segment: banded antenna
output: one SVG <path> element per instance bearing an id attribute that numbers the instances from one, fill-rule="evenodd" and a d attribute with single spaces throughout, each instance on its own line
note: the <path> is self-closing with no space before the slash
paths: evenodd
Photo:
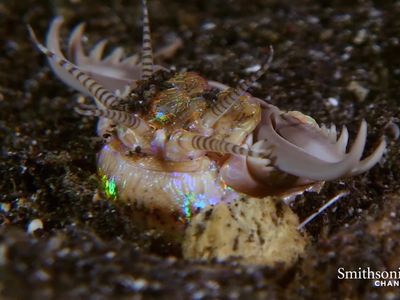
<path id="1" fill-rule="evenodd" d="M 145 121 L 131 114 L 121 111 L 109 109 L 99 109 L 87 106 L 83 106 L 74 108 L 76 112 L 82 115 L 108 118 L 117 124 L 121 124 L 127 127 L 137 131 L 139 133 L 146 133 L 149 129 Z"/>
<path id="2" fill-rule="evenodd" d="M 149 19 L 148 13 L 147 2 L 146 0 L 142 0 L 143 27 L 143 31 L 142 52 L 141 61 L 142 67 L 141 80 L 148 80 L 152 76 L 153 72 L 153 67 L 154 63 L 153 58 L 153 53 L 151 39 L 151 35 Z"/>
<path id="3" fill-rule="evenodd" d="M 138 117 L 122 112 L 110 109 L 120 104 L 120 99 L 114 96 L 115 95 L 106 89 L 91 77 L 82 71 L 76 66 L 70 62 L 58 56 L 43 45 L 38 41 L 32 28 L 28 26 L 29 34 L 36 45 L 46 56 L 54 61 L 67 71 L 86 89 L 99 105 L 100 109 L 96 109 L 92 108 L 88 109 L 82 109 L 76 108 L 76 111 L 82 115 L 91 116 L 105 117 L 125 125 L 131 128 L 144 132 L 149 129 L 146 122 Z"/>
<path id="4" fill-rule="evenodd" d="M 120 99 L 116 98 L 113 93 L 106 89 L 94 79 L 90 76 L 82 71 L 75 65 L 67 60 L 58 56 L 47 48 L 37 40 L 36 36 L 32 28 L 28 24 L 28 28 L 31 38 L 38 48 L 42 52 L 50 59 L 54 61 L 61 67 L 67 71 L 89 92 L 92 97 L 94 97 L 99 106 L 103 106 L 109 108 L 116 106 L 120 103 Z"/>
<path id="5" fill-rule="evenodd" d="M 261 68 L 248 79 L 240 82 L 237 87 L 229 92 L 213 106 L 210 109 L 204 116 L 204 124 L 208 127 L 212 127 L 224 114 L 228 112 L 231 108 L 246 92 L 269 68 L 272 62 L 273 58 L 274 51 L 272 46 L 270 46 L 270 54 L 267 61 L 261 66 Z"/>
<path id="6" fill-rule="evenodd" d="M 179 145 L 185 149 L 190 150 L 202 150 L 226 154 L 230 154 L 249 157 L 260 158 L 270 162 L 269 158 L 272 152 L 272 149 L 267 149 L 263 152 L 255 151 L 245 148 L 245 147 L 228 142 L 213 137 L 209 137 L 191 133 L 185 132 L 178 135 L 178 141 Z"/>

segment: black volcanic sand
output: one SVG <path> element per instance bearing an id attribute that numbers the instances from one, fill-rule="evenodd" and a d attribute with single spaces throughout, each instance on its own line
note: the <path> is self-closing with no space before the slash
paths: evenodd
<path id="1" fill-rule="evenodd" d="M 141 39 L 139 1 L 6 1 L 0 2 L 0 135 L 1 150 L 0 171 L 0 289 L 4 299 L 148 299 L 156 298 L 201 299 L 221 298 L 228 299 L 344 299 L 400 299 L 399 288 L 377 288 L 368 280 L 337 280 L 337 268 L 343 267 L 350 271 L 368 267 L 375 270 L 396 270 L 400 265 L 400 183 L 399 144 L 390 140 L 387 154 L 380 164 L 367 173 L 357 177 L 325 184 L 321 194 L 307 193 L 298 197 L 293 208 L 302 220 L 340 191 L 347 190 L 351 194 L 306 226 L 312 242 L 305 257 L 289 270 L 239 266 L 234 263 L 184 261 L 152 232 L 139 231 L 121 209 L 106 201 L 93 199 L 97 186 L 95 156 L 100 144 L 95 135 L 95 119 L 79 117 L 73 110 L 76 93 L 66 87 L 52 75 L 44 57 L 36 50 L 28 38 L 26 23 L 31 24 L 42 40 L 52 16 L 63 15 L 66 21 L 64 34 L 80 21 L 86 20 L 89 44 L 107 36 L 113 46 L 122 45 L 130 52 L 138 51 Z M 269 44 L 275 47 L 275 58 L 272 69 L 251 92 L 285 109 L 301 111 L 312 116 L 320 123 L 348 125 L 353 139 L 360 121 L 365 118 L 369 125 L 367 152 L 371 150 L 389 120 L 399 115 L 400 87 L 400 2 L 382 1 L 377 5 L 369 1 L 320 1 L 318 5 L 312 1 L 153 1 L 149 3 L 155 48 L 165 45 L 173 34 L 183 38 L 184 46 L 176 56 L 165 64 L 180 70 L 194 70 L 208 78 L 232 85 L 240 78 L 247 76 L 246 69 L 266 58 Z M 364 101 L 346 88 L 352 80 L 370 91 Z M 39 218 L 45 227 L 31 234 L 27 232 L 28 223 Z"/>

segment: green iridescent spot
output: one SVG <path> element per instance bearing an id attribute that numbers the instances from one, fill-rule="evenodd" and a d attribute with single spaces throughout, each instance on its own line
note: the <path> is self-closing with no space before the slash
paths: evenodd
<path id="1" fill-rule="evenodd" d="M 185 223 L 190 222 L 192 218 L 194 213 L 199 209 L 200 209 L 204 208 L 207 204 L 207 199 L 205 195 L 203 194 L 197 194 L 193 192 L 186 193 L 180 192 L 180 199 L 177 199 L 180 204 L 183 213 L 183 217 L 180 220 Z"/>
<path id="2" fill-rule="evenodd" d="M 162 123 L 170 121 L 169 120 L 169 119 L 167 115 L 165 113 L 161 112 L 157 112 L 156 117 L 157 120 Z"/>
<path id="3" fill-rule="evenodd" d="M 193 193 L 185 193 L 184 196 L 182 206 L 183 212 L 187 220 L 188 221 L 190 222 L 192 215 L 192 205 L 194 201 L 195 203 L 196 197 L 197 196 Z"/>
<path id="4" fill-rule="evenodd" d="M 108 179 L 106 175 L 102 175 L 101 177 L 102 187 L 105 194 L 107 198 L 114 200 L 118 199 L 117 198 L 118 192 L 116 183 L 114 179 L 113 178 L 109 179 Z"/>

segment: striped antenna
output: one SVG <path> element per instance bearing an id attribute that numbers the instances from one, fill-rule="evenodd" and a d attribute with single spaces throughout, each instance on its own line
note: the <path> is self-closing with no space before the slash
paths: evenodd
<path id="1" fill-rule="evenodd" d="M 267 159 L 271 153 L 271 151 L 261 152 L 254 151 L 238 145 L 228 142 L 211 137 L 209 137 L 188 133 L 182 133 L 179 137 L 179 144 L 183 147 L 188 150 L 203 150 L 212 152 L 225 153 L 236 155 Z"/>
<path id="2" fill-rule="evenodd" d="M 210 109 L 204 116 L 205 125 L 209 127 L 213 126 L 225 113 L 229 111 L 232 106 L 238 101 L 241 96 L 243 96 L 250 87 L 268 70 L 271 64 L 273 59 L 274 51 L 272 46 L 270 46 L 270 54 L 267 61 L 263 64 L 259 70 L 252 75 L 249 79 L 239 82 L 238 86 L 234 89 L 230 91 L 227 95 L 223 97 L 213 106 Z"/>
<path id="3" fill-rule="evenodd" d="M 82 71 L 75 65 L 67 60 L 58 56 L 47 48 L 37 40 L 36 36 L 32 28 L 28 24 L 28 28 L 31 38 L 38 48 L 42 52 L 50 59 L 54 61 L 61 67 L 70 73 L 90 94 L 93 97 L 97 100 L 104 106 L 109 108 L 115 106 L 121 102 L 116 96 L 106 89 L 95 80 L 88 75 Z"/>
<path id="4" fill-rule="evenodd" d="M 143 28 L 143 33 L 142 52 L 141 61 L 142 67 L 141 80 L 147 80 L 152 76 L 153 72 L 153 53 L 151 41 L 151 36 L 149 18 L 148 13 L 147 2 L 146 0 L 142 0 Z"/>
<path id="5" fill-rule="evenodd" d="M 79 107 L 75 107 L 75 111 L 79 114 L 87 116 L 103 117 L 109 119 L 113 121 L 117 124 L 121 124 L 129 128 L 139 130 L 137 131 L 143 132 L 147 131 L 148 127 L 146 123 L 141 119 L 125 112 L 109 109 L 94 109 L 87 106 L 83 106 Z"/>

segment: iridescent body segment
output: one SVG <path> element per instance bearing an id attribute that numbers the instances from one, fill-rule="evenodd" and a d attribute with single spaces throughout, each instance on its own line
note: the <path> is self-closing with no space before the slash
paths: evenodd
<path id="1" fill-rule="evenodd" d="M 112 178 L 109 179 L 107 175 L 104 174 L 100 176 L 102 188 L 104 192 L 106 197 L 113 200 L 116 200 L 118 196 L 118 192 L 117 185 L 114 179 Z M 100 172 L 99 172 L 100 174 L 102 173 Z"/>
<path id="2" fill-rule="evenodd" d="M 298 193 L 315 186 L 321 186 L 324 181 L 360 174 L 372 168 L 381 158 L 386 148 L 383 136 L 370 156 L 362 159 L 367 137 L 367 123 L 362 121 L 355 140 L 347 151 L 349 135 L 345 125 L 339 135 L 334 124 L 330 127 L 319 126 L 315 120 L 297 111 L 286 112 L 247 93 L 252 84 L 270 68 L 274 51 L 270 46 L 270 55 L 260 69 L 247 79 L 240 81 L 235 88 L 206 79 L 194 72 L 174 72 L 153 63 L 155 58 L 173 54 L 171 50 L 152 53 L 147 5 L 143 0 L 143 42 L 141 59 L 136 55 L 125 57 L 120 47 L 104 58 L 105 41 L 101 41 L 87 55 L 83 49 L 82 43 L 84 24 L 78 25 L 70 36 L 68 47 L 69 59 L 65 58 L 60 48 L 59 33 L 63 19 L 58 17 L 53 20 L 47 36 L 46 46 L 39 44 L 31 28 L 31 35 L 39 49 L 47 55 L 51 66 L 56 75 L 68 85 L 94 99 L 94 105 L 82 105 L 75 108 L 78 113 L 99 118 L 97 129 L 98 135 L 105 138 L 105 143 L 98 156 L 98 167 L 104 193 L 107 198 L 133 204 L 135 213 L 143 214 L 138 218 L 149 225 L 170 232 L 176 238 L 182 238 L 182 231 L 199 214 L 196 224 L 201 224 L 208 219 L 204 209 L 221 206 L 211 224 L 220 224 L 220 217 L 234 211 L 242 214 L 244 207 L 254 210 L 250 215 L 273 218 L 280 214 L 286 225 L 279 227 L 275 221 L 264 228 L 285 228 L 281 234 L 289 232 L 294 244 L 301 239 L 292 225 L 286 230 L 288 224 L 295 224 L 297 219 L 287 208 L 282 216 L 268 197 Z M 239 216 L 231 215 L 232 222 L 250 234 L 261 220 L 255 220 L 253 225 L 242 224 Z M 254 245 L 252 257 L 276 248 L 266 248 L 260 236 L 260 243 Z M 195 246 L 187 245 L 188 253 L 193 253 L 195 248 L 205 252 L 204 243 Z M 293 247 L 291 259 L 304 249 L 304 243 L 300 242 L 301 247 Z M 197 257 L 208 257 L 220 252 L 218 247 L 212 254 L 203 252 Z M 181 42 L 177 42 L 166 49 L 177 49 Z M 259 204 L 248 205 L 245 199 L 251 199 Z M 206 229 L 207 234 L 215 234 L 214 229 Z M 203 242 L 210 242 L 209 235 Z M 236 202 L 242 206 L 233 208 Z M 271 258 L 262 258 L 269 262 Z"/>

